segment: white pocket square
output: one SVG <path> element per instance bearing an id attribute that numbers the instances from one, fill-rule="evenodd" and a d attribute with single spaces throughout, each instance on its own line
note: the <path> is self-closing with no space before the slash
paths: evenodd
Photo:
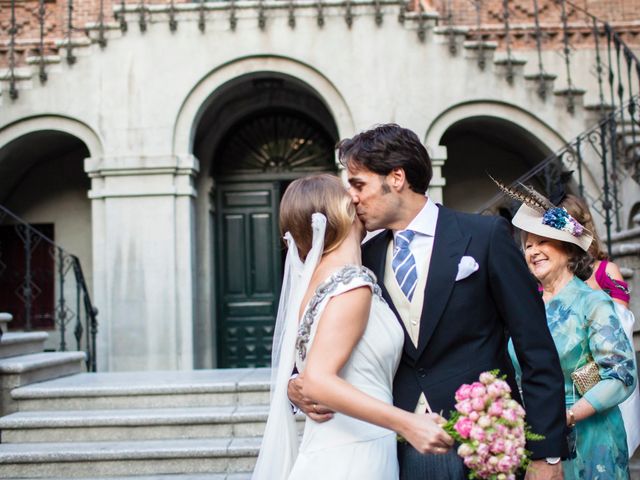
<path id="1" fill-rule="evenodd" d="M 458 281 L 466 278 L 478 270 L 479 266 L 473 257 L 469 256 L 463 256 L 460 261 L 458 265 L 458 271 L 456 276 L 455 281 Z"/>

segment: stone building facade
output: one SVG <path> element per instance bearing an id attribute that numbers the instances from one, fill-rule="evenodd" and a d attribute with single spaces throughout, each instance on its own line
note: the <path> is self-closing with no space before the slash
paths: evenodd
<path id="1" fill-rule="evenodd" d="M 480 2 L 478 10 L 465 0 L 406 4 L 395 0 L 311 1 L 252 0 L 212 2 L 59 0 L 0 0 L 0 203 L 34 225 L 52 225 L 54 240 L 80 258 L 99 313 L 97 360 L 99 370 L 165 370 L 262 365 L 269 357 L 270 337 L 279 291 L 282 249 L 276 224 L 280 196 L 290 180 L 315 171 L 339 172 L 333 149 L 334 142 L 378 123 L 396 122 L 417 132 L 431 152 L 435 173 L 429 194 L 438 202 L 468 211 L 500 211 L 488 172 L 509 182 L 538 168 L 609 113 L 607 69 L 616 63 L 616 55 L 608 59 L 606 30 L 588 14 L 608 22 L 631 51 L 636 51 L 640 1 L 583 2 L 579 5 L 558 2 L 540 0 L 537 29 L 530 2 L 509 2 L 505 23 L 503 2 Z M 616 223 L 611 228 L 619 241 L 632 246 L 639 236 L 634 219 L 640 211 L 640 189 L 633 159 L 622 165 L 616 179 Z M 579 157 L 560 155 L 554 161 L 563 168 L 580 171 L 569 187 L 584 194 L 598 211 L 608 187 L 596 147 Z M 631 98 L 639 90 L 633 63 L 627 72 L 624 59 L 615 84 Z M 631 280 L 637 283 L 637 251 L 625 246 Z M 604 231 L 606 216 L 596 216 Z M 539 175 L 530 180 L 543 189 Z"/>

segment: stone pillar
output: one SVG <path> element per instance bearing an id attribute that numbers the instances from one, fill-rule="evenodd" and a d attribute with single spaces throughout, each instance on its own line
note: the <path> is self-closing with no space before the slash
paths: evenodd
<path id="1" fill-rule="evenodd" d="M 438 145 L 432 147 L 428 147 L 433 169 L 433 176 L 428 191 L 428 195 L 434 202 L 443 204 L 443 190 L 447 180 L 442 175 L 442 168 L 447 158 L 447 150 L 446 146 Z"/>
<path id="2" fill-rule="evenodd" d="M 195 249 L 194 200 L 196 193 L 192 182 L 198 170 L 198 163 L 194 156 L 168 156 L 115 157 L 91 158 L 85 160 L 85 168 L 92 181 L 89 196 L 92 202 L 94 301 L 99 311 L 97 359 L 99 371 L 193 369 L 193 323 L 195 312 Z"/>

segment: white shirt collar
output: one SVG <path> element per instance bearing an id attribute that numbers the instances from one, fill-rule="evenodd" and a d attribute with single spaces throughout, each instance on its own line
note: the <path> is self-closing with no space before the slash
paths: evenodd
<path id="1" fill-rule="evenodd" d="M 435 234 L 436 226 L 439 210 L 435 203 L 427 196 L 427 201 L 420 211 L 409 224 L 406 229 L 415 231 L 416 233 L 433 237 Z M 394 237 L 397 232 L 398 231 L 394 231 Z"/>

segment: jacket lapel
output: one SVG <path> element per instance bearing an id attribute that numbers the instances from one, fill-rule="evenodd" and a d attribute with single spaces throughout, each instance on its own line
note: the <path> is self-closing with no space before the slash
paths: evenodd
<path id="1" fill-rule="evenodd" d="M 421 355 L 432 336 L 445 309 L 455 283 L 459 261 L 465 253 L 471 237 L 463 233 L 459 226 L 454 212 L 444 207 L 440 207 L 437 223 L 427 282 L 422 310 L 420 332 L 418 342 L 417 355 Z"/>
<path id="2" fill-rule="evenodd" d="M 363 258 L 364 263 L 371 269 L 376 276 L 382 292 L 383 297 L 393 312 L 396 318 L 403 330 L 405 338 L 404 345 L 404 352 L 413 359 L 417 358 L 418 351 L 414 345 L 406 328 L 393 302 L 389 293 L 384 284 L 385 269 L 386 261 L 386 255 L 389 242 L 393 241 L 393 234 L 391 230 L 387 230 L 371 240 L 372 243 L 368 250 L 367 258 Z"/>

